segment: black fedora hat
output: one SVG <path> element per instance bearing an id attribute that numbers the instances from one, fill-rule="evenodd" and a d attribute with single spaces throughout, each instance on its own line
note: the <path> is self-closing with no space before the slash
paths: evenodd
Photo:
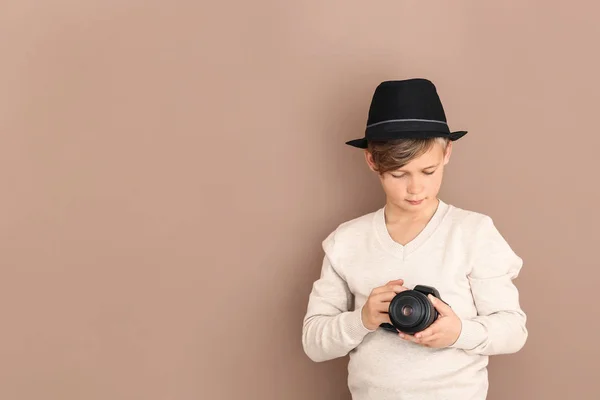
<path id="1" fill-rule="evenodd" d="M 379 84 L 375 90 L 370 106 L 365 134 L 364 138 L 349 141 L 345 144 L 360 148 L 367 148 L 368 141 L 384 141 L 407 138 L 420 138 L 445 137 L 454 141 L 465 135 L 468 131 L 459 131 L 451 132 L 448 125 L 443 107 L 435 86 L 430 80 L 420 78 L 403 80 L 385 81 Z"/>

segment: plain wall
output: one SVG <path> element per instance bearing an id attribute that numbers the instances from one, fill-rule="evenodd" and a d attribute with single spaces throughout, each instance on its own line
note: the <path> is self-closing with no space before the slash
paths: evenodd
<path id="1" fill-rule="evenodd" d="M 600 191 L 598 181 L 600 57 L 597 52 L 599 6 L 592 2 L 358 2 L 224 2 L 103 0 L 39 2 L 8 0 L 0 5 L 0 318 L 0 398 L 13 400 L 54 399 L 347 399 L 345 359 L 314 364 L 301 351 L 301 326 L 312 282 L 318 277 L 322 259 L 321 240 L 341 222 L 381 207 L 383 199 L 377 178 L 368 171 L 361 152 L 342 143 L 363 135 L 370 96 L 380 80 L 425 77 L 436 82 L 452 128 L 470 132 L 456 144 L 441 196 L 448 203 L 489 214 L 526 265 L 518 282 L 531 336 L 522 353 L 491 358 L 489 399 L 598 399 L 600 388 L 595 365 L 600 355 L 597 288 L 600 271 L 597 257 Z"/>

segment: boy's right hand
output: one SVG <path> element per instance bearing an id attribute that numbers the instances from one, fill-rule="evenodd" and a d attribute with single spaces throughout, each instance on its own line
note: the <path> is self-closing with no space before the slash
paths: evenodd
<path id="1" fill-rule="evenodd" d="M 365 327 L 370 330 L 375 330 L 383 323 L 391 324 L 388 312 L 390 303 L 396 294 L 409 289 L 403 286 L 404 282 L 403 278 L 398 280 L 390 281 L 385 285 L 373 289 L 362 309 L 362 322 Z"/>

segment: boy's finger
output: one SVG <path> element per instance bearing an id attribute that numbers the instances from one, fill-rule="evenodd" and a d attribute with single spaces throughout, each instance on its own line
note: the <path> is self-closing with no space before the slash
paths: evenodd
<path id="1" fill-rule="evenodd" d="M 420 343 L 427 345 L 429 345 L 435 343 L 441 336 L 441 334 L 437 333 L 434 334 L 426 337 L 422 337 L 424 338 L 420 339 Z"/>
<path id="2" fill-rule="evenodd" d="M 431 325 L 431 326 L 424 330 L 415 334 L 415 337 L 419 339 L 424 338 L 430 337 L 430 336 L 434 335 L 440 331 L 437 328 L 437 326 Z"/>
<path id="3" fill-rule="evenodd" d="M 376 310 L 380 312 L 388 314 L 389 310 L 390 301 L 384 301 L 376 304 Z"/>
<path id="4" fill-rule="evenodd" d="M 385 292 L 379 293 L 373 297 L 379 302 L 388 302 L 388 303 L 395 297 L 396 293 L 392 291 L 387 291 L 389 292 Z"/>
<path id="5" fill-rule="evenodd" d="M 420 332 L 416 333 L 415 336 L 420 337 L 420 336 L 425 337 L 431 336 L 441 332 L 440 322 L 438 321 L 433 321 L 435 322 L 428 327 Z"/>
<path id="6" fill-rule="evenodd" d="M 394 285 L 396 286 L 387 286 L 377 289 L 373 291 L 373 296 L 378 296 L 376 297 L 382 296 L 391 300 L 395 295 L 405 290 L 408 290 L 404 287 L 399 285 Z"/>
<path id="7" fill-rule="evenodd" d="M 393 280 L 388 282 L 387 285 L 402 285 L 404 284 L 404 280 L 402 279 L 396 279 L 398 280 Z"/>
<path id="8" fill-rule="evenodd" d="M 433 305 L 440 314 L 442 316 L 446 316 L 451 315 L 453 314 L 453 310 L 447 304 L 436 297 L 430 294 L 428 297 L 432 303 Z"/>
<path id="9" fill-rule="evenodd" d="M 386 284 L 382 286 L 377 287 L 372 290 L 372 294 L 378 294 L 389 291 L 393 291 L 398 292 L 406 290 L 407 289 L 401 285 L 405 284 L 403 279 L 398 279 L 400 280 L 396 280 L 390 281 Z"/>
<path id="10" fill-rule="evenodd" d="M 417 342 L 417 340 L 414 336 L 403 332 L 399 332 L 398 336 L 404 340 L 415 342 Z"/>
<path id="11" fill-rule="evenodd" d="M 396 293 L 399 293 L 408 289 L 406 288 L 401 285 L 395 285 L 391 287 L 391 290 Z"/>

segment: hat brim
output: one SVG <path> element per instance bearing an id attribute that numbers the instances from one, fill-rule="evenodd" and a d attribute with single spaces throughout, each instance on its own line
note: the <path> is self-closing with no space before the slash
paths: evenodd
<path id="1" fill-rule="evenodd" d="M 409 132 L 402 132 L 401 137 L 397 137 L 396 139 L 409 138 L 422 138 L 443 137 L 447 137 L 450 141 L 455 141 L 466 135 L 468 131 L 456 131 L 446 135 L 441 134 L 438 132 L 415 132 L 412 134 Z M 368 148 L 368 142 L 367 138 L 361 138 L 348 141 L 346 144 L 355 147 L 359 148 L 364 149 Z M 393 138 L 388 140 L 394 140 Z"/>

